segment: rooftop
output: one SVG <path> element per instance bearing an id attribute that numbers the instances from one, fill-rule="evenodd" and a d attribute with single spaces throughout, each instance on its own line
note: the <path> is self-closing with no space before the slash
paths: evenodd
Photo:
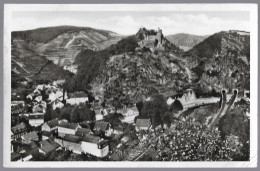
<path id="1" fill-rule="evenodd" d="M 68 97 L 71 98 L 75 98 L 88 97 L 88 95 L 84 92 L 76 92 L 72 93 L 68 93 Z"/>
<path id="2" fill-rule="evenodd" d="M 152 124 L 151 123 L 150 119 L 137 119 L 136 123 L 136 127 L 140 128 L 141 127 L 148 127 Z"/>
<path id="3" fill-rule="evenodd" d="M 106 130 L 108 127 L 109 123 L 107 122 L 96 122 L 94 128 L 94 130 L 96 130 L 100 129 L 102 131 L 106 131 Z"/>
<path id="4" fill-rule="evenodd" d="M 26 130 L 26 126 L 23 122 L 11 128 L 11 130 L 14 134 L 22 131 Z"/>
<path id="5" fill-rule="evenodd" d="M 83 141 L 93 143 L 98 144 L 100 140 L 100 137 L 91 135 L 86 135 L 83 137 Z"/>
<path id="6" fill-rule="evenodd" d="M 58 119 L 56 118 L 47 122 L 47 125 L 51 128 L 58 126 Z"/>

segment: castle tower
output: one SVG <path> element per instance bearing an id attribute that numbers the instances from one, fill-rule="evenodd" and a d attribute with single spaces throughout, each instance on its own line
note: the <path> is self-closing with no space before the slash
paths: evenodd
<path id="1" fill-rule="evenodd" d="M 162 31 L 158 26 L 157 39 L 158 37 L 158 46 L 161 46 L 162 44 L 162 40 L 163 36 Z"/>

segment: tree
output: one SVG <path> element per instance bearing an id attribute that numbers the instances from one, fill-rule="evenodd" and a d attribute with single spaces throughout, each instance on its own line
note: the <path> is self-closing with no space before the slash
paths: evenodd
<path id="1" fill-rule="evenodd" d="M 141 113 L 141 111 L 143 107 L 143 102 L 141 100 L 140 102 L 136 103 L 136 107 L 137 107 L 139 113 Z"/>
<path id="2" fill-rule="evenodd" d="M 112 113 L 114 114 L 109 114 L 104 117 L 104 119 L 105 121 L 110 123 L 112 126 L 112 127 L 119 126 L 117 125 L 121 124 L 121 119 L 125 118 L 124 117 L 121 113 Z"/>
<path id="3" fill-rule="evenodd" d="M 143 108 L 142 108 L 140 117 L 138 118 L 150 118 L 153 126 L 155 127 L 159 125 L 159 124 L 163 125 L 163 119 L 165 116 L 168 109 L 168 105 L 167 105 L 166 101 L 162 95 L 158 94 L 157 94 L 153 96 L 151 101 L 144 102 Z"/>
<path id="4" fill-rule="evenodd" d="M 48 104 L 46 110 L 44 117 L 44 122 L 47 122 L 51 120 L 52 118 L 53 113 L 54 113 L 51 105 Z"/>
<path id="5" fill-rule="evenodd" d="M 80 110 L 78 106 L 75 106 L 72 110 L 70 114 L 70 122 L 74 123 L 78 123 L 80 120 L 79 114 Z"/>

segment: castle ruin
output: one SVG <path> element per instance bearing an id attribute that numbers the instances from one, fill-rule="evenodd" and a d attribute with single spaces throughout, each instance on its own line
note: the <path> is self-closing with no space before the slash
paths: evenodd
<path id="1" fill-rule="evenodd" d="M 162 50 L 164 49 L 163 45 L 165 44 L 165 39 L 163 35 L 162 31 L 159 27 L 156 33 L 155 31 L 155 34 L 151 34 L 145 33 L 143 35 L 143 41 L 142 39 L 139 43 L 139 46 L 143 48 L 144 47 L 150 48 L 152 50 Z M 145 29 L 143 28 L 142 28 L 143 30 Z"/>

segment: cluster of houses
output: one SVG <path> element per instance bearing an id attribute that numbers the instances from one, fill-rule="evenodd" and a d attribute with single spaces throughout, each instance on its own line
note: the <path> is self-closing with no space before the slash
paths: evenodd
<path id="1" fill-rule="evenodd" d="M 49 152 L 60 150 L 69 150 L 76 154 L 87 153 L 100 158 L 107 156 L 109 152 L 109 141 L 103 137 L 109 137 L 113 134 L 120 135 L 124 132 L 118 128 L 112 129 L 110 123 L 101 121 L 96 121 L 93 128 L 91 130 L 89 121 L 84 121 L 80 123 L 69 123 L 68 121 L 64 120 L 53 119 L 41 125 L 41 130 L 28 132 L 26 126 L 23 122 L 16 126 L 12 127 L 12 141 L 20 141 L 23 147 L 27 145 L 31 147 L 28 151 L 26 150 L 22 150 L 19 152 L 14 152 L 12 146 L 12 160 L 19 161 L 26 161 L 33 160 L 33 156 L 32 151 L 38 154 L 47 155 L 51 153 Z M 150 119 L 137 119 L 135 128 L 137 132 L 143 130 L 147 130 L 151 128 L 151 124 Z M 127 137 L 123 137 L 122 142 L 126 141 Z"/>
<path id="2" fill-rule="evenodd" d="M 113 130 L 108 122 L 95 122 L 94 128 L 90 129 L 89 123 L 87 121 L 80 123 L 69 123 L 68 121 L 64 120 L 53 119 L 41 125 L 41 131 L 35 132 L 37 131 L 28 132 L 25 124 L 21 123 L 13 127 L 12 128 L 12 140 L 18 141 L 18 138 L 22 144 L 27 145 L 34 143 L 38 144 L 37 148 L 39 153 L 46 155 L 50 153 L 51 151 L 56 150 L 63 148 L 67 150 L 71 150 L 72 152 L 77 154 L 86 153 L 93 155 L 97 157 L 104 157 L 108 154 L 109 150 L 108 141 L 102 138 L 104 136 L 108 137 L 112 135 Z"/>
<path id="3" fill-rule="evenodd" d="M 28 103 L 27 107 L 31 109 L 27 112 L 24 111 L 25 103 L 24 101 L 12 101 L 11 112 L 14 117 L 18 115 L 21 116 L 27 116 L 29 121 L 29 124 L 36 127 L 42 125 L 44 122 L 44 115 L 46 111 L 48 103 L 49 104 L 51 105 L 53 110 L 54 110 L 58 108 L 62 108 L 66 105 L 64 104 L 77 105 L 87 102 L 88 100 L 88 96 L 86 93 L 82 92 L 69 93 L 63 92 L 63 90 L 60 86 L 64 84 L 65 80 L 57 80 L 50 84 L 43 84 L 37 85 L 33 92 L 27 95 L 26 98 L 28 102 Z"/>

